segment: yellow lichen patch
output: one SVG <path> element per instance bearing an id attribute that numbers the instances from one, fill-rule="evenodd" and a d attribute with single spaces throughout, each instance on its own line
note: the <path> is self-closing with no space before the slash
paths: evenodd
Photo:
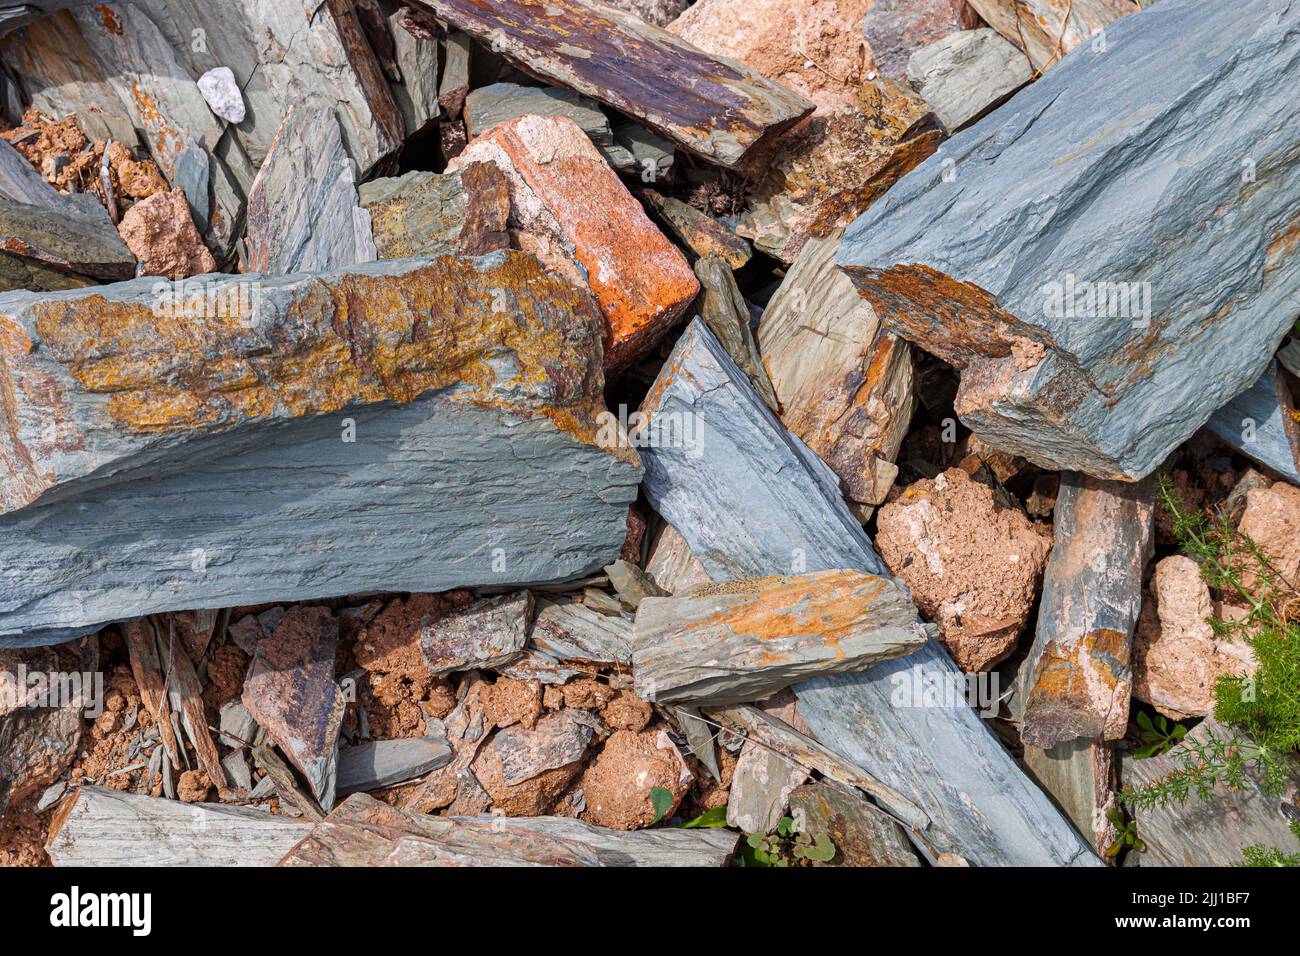
<path id="1" fill-rule="evenodd" d="M 798 577 L 774 577 L 705 585 L 691 591 L 689 597 L 717 594 L 754 594 L 752 601 L 727 608 L 699 622 L 702 627 L 725 625 L 736 633 L 760 639 L 777 639 L 800 635 L 818 635 L 828 644 L 834 644 L 858 631 L 870 620 L 871 612 L 888 583 L 877 576 L 851 571 L 827 571 Z"/>
<path id="2" fill-rule="evenodd" d="M 455 388 L 453 398 L 526 415 L 541 414 L 581 442 L 595 444 L 603 378 L 599 360 L 600 316 L 589 296 L 545 272 L 532 256 L 509 252 L 498 260 L 443 257 L 399 275 L 355 273 L 309 280 L 254 296 L 227 294 L 249 280 L 233 279 L 190 296 L 159 293 L 166 306 L 110 300 L 101 295 L 32 305 L 39 341 L 87 391 L 110 395 L 109 413 L 126 429 L 148 433 L 240 422 L 270 416 L 286 418 L 330 413 L 351 405 L 381 401 L 408 402 L 429 391 Z M 619 457 L 636 462 L 630 448 Z"/>

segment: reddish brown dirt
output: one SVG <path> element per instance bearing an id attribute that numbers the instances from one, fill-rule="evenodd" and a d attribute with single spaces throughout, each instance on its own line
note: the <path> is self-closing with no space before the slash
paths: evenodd
<path id="1" fill-rule="evenodd" d="M 680 763 L 671 750 L 658 748 L 657 743 L 661 727 L 655 727 L 638 733 L 624 730 L 617 731 L 609 737 L 599 755 L 588 766 L 582 776 L 582 790 L 587 805 L 582 819 L 597 825 L 626 830 L 648 827 L 653 821 L 656 814 L 650 798 L 651 789 L 662 788 L 673 794 L 674 799 L 664 818 L 670 816 L 688 789 L 680 780 Z"/>
<path id="2" fill-rule="evenodd" d="M 518 723 L 530 729 L 535 727 L 543 709 L 542 690 L 540 682 L 536 680 L 521 681 L 502 676 L 487 690 L 484 707 L 486 718 L 500 728 Z"/>

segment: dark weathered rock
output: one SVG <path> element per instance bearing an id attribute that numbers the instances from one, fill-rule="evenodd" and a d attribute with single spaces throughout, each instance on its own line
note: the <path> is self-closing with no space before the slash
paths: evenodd
<path id="1" fill-rule="evenodd" d="M 250 190 L 248 202 L 247 250 L 249 271 L 277 275 L 332 271 L 377 259 L 369 213 L 359 206 L 354 166 L 344 147 L 341 129 L 332 106 L 321 101 L 309 100 L 291 107 Z"/>
<path id="2" fill-rule="evenodd" d="M 1032 71 L 1023 53 L 991 28 L 954 32 L 915 52 L 908 61 L 907 78 L 911 86 L 930 104 L 939 120 L 950 131 L 957 131 L 997 106 L 1031 80 Z"/>
<path id="3" fill-rule="evenodd" d="M 927 641 L 927 631 L 916 622 L 916 612 L 906 588 L 892 579 L 845 571 L 829 571 L 798 576 L 739 579 L 698 586 L 673 597 L 645 598 L 638 609 L 633 642 L 633 667 L 638 696 L 658 703 L 725 704 L 764 699 L 782 688 L 807 677 L 860 670 L 878 662 L 909 653 Z"/>
<path id="4" fill-rule="evenodd" d="M 569 711 L 559 711 L 542 718 L 533 729 L 512 726 L 498 731 L 486 749 L 499 760 L 501 781 L 509 787 L 530 780 L 546 771 L 572 765 L 582 758 L 593 735 L 592 728 L 579 723 Z"/>
<path id="5" fill-rule="evenodd" d="M 1282 0 L 1255 2 L 1230 19 L 1204 3 L 1170 0 L 1114 22 L 1106 31 L 1107 54 L 1084 45 L 998 110 L 946 143 L 847 231 L 838 259 L 888 327 L 963 370 L 956 412 L 984 441 L 1043 466 L 1129 480 L 1145 476 L 1219 408 L 1258 379 L 1293 319 L 1300 263 L 1296 250 L 1300 158 L 1289 131 L 1300 118 L 1300 101 L 1291 95 L 1300 71 L 1285 39 L 1300 21 L 1300 10 Z M 1079 116 L 1127 118 L 1080 139 Z M 1127 83 L 1111 83 L 1116 55 L 1125 59 Z"/>
<path id="6" fill-rule="evenodd" d="M 455 587 L 569 580 L 597 570 L 619 554 L 641 470 L 631 449 L 607 451 L 596 444 L 601 397 L 601 319 L 588 295 L 545 273 L 533 257 L 504 251 L 483 257 L 383 262 L 328 276 L 206 279 L 181 286 L 137 281 L 80 293 L 0 295 L 6 338 L 5 388 L 13 409 L 0 435 L 0 602 L 0 643 L 51 641 L 110 621 L 164 610 L 277 602 L 382 590 L 437 592 Z M 137 530 L 128 542 L 118 532 L 124 521 Z"/>
<path id="7" fill-rule="evenodd" d="M 717 219 L 674 197 L 665 195 L 653 190 L 646 189 L 637 193 L 650 209 L 651 214 L 697 257 L 702 258 L 713 256 L 723 259 L 732 270 L 741 268 L 751 259 L 752 253 L 749 243 Z"/>
<path id="8" fill-rule="evenodd" d="M 415 135 L 436 119 L 441 111 L 438 96 L 439 66 L 439 39 L 433 30 L 408 30 L 404 24 L 420 19 L 417 12 L 395 2 L 386 2 L 383 9 L 387 12 L 387 24 L 393 47 L 392 55 L 401 80 L 389 84 L 394 100 L 402 114 L 407 136 Z"/>
<path id="9" fill-rule="evenodd" d="M 530 636 L 533 648 L 557 661 L 569 661 L 587 664 L 631 664 L 632 622 L 622 617 L 602 614 L 581 603 L 567 600 L 556 601 L 541 599 L 538 603 L 538 613 Z"/>
<path id="10" fill-rule="evenodd" d="M 478 255 L 510 247 L 507 233 L 510 199 L 504 174 L 490 163 L 470 163 L 462 169 L 445 175 L 416 169 L 398 178 L 380 178 L 360 185 L 360 200 L 370 217 L 370 227 L 379 259 L 420 257 L 445 254 Z"/>
<path id="11" fill-rule="evenodd" d="M 1024 705 L 1019 731 L 1024 742 L 1044 749 L 1079 738 L 1112 740 L 1125 736 L 1132 685 L 1131 655 L 1132 637 L 1141 606 L 1143 572 L 1153 553 L 1155 500 L 1151 481 L 1130 484 L 1094 479 L 1075 473 L 1063 474 L 1053 516 L 1054 546 L 1045 572 L 1035 639 L 1022 670 Z"/>
<path id="12" fill-rule="evenodd" d="M 452 752 L 445 737 L 432 737 L 426 736 L 391 740 L 371 741 L 340 749 L 337 764 L 337 795 L 342 796 L 392 786 L 416 778 L 445 765 L 451 760 Z"/>
<path id="13" fill-rule="evenodd" d="M 879 74 L 898 80 L 904 80 L 909 56 L 920 47 L 973 25 L 963 15 L 964 0 L 874 0 L 862 21 L 862 32 L 870 46 L 871 62 Z"/>
<path id="14" fill-rule="evenodd" d="M 1300 484 L 1300 422 L 1297 418 L 1289 382 L 1279 363 L 1270 364 L 1256 383 L 1213 414 L 1206 424 L 1206 428 L 1222 440 L 1251 459 L 1271 469 L 1294 484 Z"/>
<path id="15" fill-rule="evenodd" d="M 1292 763 L 1280 797 L 1265 796 L 1256 773 L 1249 773 L 1238 788 L 1216 785 L 1207 800 L 1194 795 L 1182 803 L 1171 801 L 1161 807 L 1130 810 L 1147 850 L 1143 853 L 1128 853 L 1124 865 L 1185 867 L 1190 866 L 1233 866 L 1242 863 L 1242 849 L 1257 844 L 1293 853 L 1295 838 L 1284 810 L 1294 808 L 1296 796 L 1300 789 L 1300 766 L 1293 757 L 1285 757 Z M 1186 761 L 1199 759 L 1180 744 L 1164 754 L 1139 760 L 1126 755 L 1122 763 L 1121 781 L 1125 789 L 1141 787 L 1184 769 Z M 1210 716 L 1187 734 L 1187 741 L 1205 743 L 1212 734 L 1222 741 L 1238 736 L 1236 728 L 1226 728 Z"/>
<path id="16" fill-rule="evenodd" d="M 259 642 L 243 687 L 242 701 L 250 714 L 305 777 L 321 807 L 327 811 L 333 806 L 336 792 L 339 732 L 344 715 L 345 697 L 334 679 L 335 657 L 339 633 L 339 623 L 326 608 L 299 606 L 290 609 L 273 633 Z"/>
<path id="17" fill-rule="evenodd" d="M 83 5 L 89 6 L 96 0 L 24 0 L 24 2 L 7 2 L 0 6 L 0 36 L 57 11 Z"/>
<path id="18" fill-rule="evenodd" d="M 578 0 L 557 0 L 544 6 L 531 6 L 511 0 L 417 0 L 449 24 L 492 46 L 494 51 L 530 73 L 593 98 L 632 117 L 691 152 L 730 169 L 737 167 L 751 150 L 773 138 L 813 110 L 813 104 L 737 62 L 708 56 L 671 34 L 624 12 Z"/>
<path id="19" fill-rule="evenodd" d="M 826 780 L 793 789 L 789 796 L 790 814 L 797 831 L 807 833 L 815 839 L 824 834 L 836 848 L 836 856 L 829 862 L 814 862 L 813 866 L 896 867 L 920 867 L 921 861 L 908 842 L 906 834 L 898 825 L 881 814 L 864 799 L 850 790 Z"/>
<path id="20" fill-rule="evenodd" d="M 836 230 L 825 238 L 808 240 L 763 313 L 757 335 L 763 362 L 779 400 L 782 423 L 821 457 L 840 479 L 848 505 L 864 521 L 876 506 L 883 503 L 899 472 L 894 462 L 912 418 L 914 370 L 910 344 L 883 329 L 872 307 L 855 292 L 851 282 L 833 265 L 842 232 Z"/>
<path id="21" fill-rule="evenodd" d="M 78 686 L 67 685 L 72 692 L 65 694 L 60 687 L 54 695 L 48 681 L 42 689 L 29 684 L 29 677 L 60 672 L 60 667 L 54 653 L 47 649 L 0 650 L 0 819 L 11 802 L 21 801 L 58 780 L 77 758 L 82 738 L 83 712 L 91 711 L 94 682 L 87 686 L 78 673 Z"/>
<path id="22" fill-rule="evenodd" d="M 1078 46 L 1091 40 L 1104 50 L 1111 39 L 1106 27 L 1118 17 L 1138 11 L 1140 7 L 1137 0 L 966 0 L 982 19 L 1024 52 L 1035 71 L 1041 72 Z M 1098 40 L 1097 35 L 1104 32 L 1102 39 Z"/>
<path id="23" fill-rule="evenodd" d="M 421 627 L 420 640 L 422 656 L 431 673 L 438 677 L 458 671 L 479 668 L 494 668 L 511 662 L 522 653 L 526 640 L 534 600 L 528 590 L 483 599 Z"/>
<path id="24" fill-rule="evenodd" d="M 840 497 L 834 475 L 809 449 L 783 429 L 700 321 L 691 323 L 643 404 L 663 438 L 641 452 L 646 469 L 645 490 L 652 505 L 687 538 L 696 556 L 715 579 L 846 568 L 884 575 L 885 568 Z M 940 645 L 932 640 L 909 656 L 856 674 L 819 678 L 796 685 L 800 711 L 818 741 L 917 803 L 934 820 L 923 836 L 937 852 L 955 851 L 975 863 L 1097 864 L 1086 845 L 1037 787 L 1028 781 L 962 696 L 954 703 L 932 707 L 908 695 L 919 677 L 945 687 L 964 680 Z M 703 442 L 689 448 L 666 425 L 698 418 L 704 420 Z"/>
<path id="25" fill-rule="evenodd" d="M 745 372 L 755 390 L 775 413 L 780 407 L 761 357 L 751 329 L 749 309 L 737 285 L 730 266 L 722 258 L 706 257 L 696 261 L 694 270 L 702 288 L 695 305 L 699 316 L 711 330 L 739 368 Z"/>

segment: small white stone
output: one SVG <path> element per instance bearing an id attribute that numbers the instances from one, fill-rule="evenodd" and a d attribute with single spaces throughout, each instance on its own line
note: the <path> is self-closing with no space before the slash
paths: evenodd
<path id="1" fill-rule="evenodd" d="M 200 91 L 208 105 L 215 114 L 233 124 L 237 124 L 243 121 L 246 112 L 243 97 L 232 71 L 227 67 L 222 66 L 211 69 L 202 75 L 197 82 Z"/>

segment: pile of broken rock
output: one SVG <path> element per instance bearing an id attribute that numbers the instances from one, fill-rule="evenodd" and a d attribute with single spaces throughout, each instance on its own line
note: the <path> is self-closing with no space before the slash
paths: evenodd
<path id="1" fill-rule="evenodd" d="M 1237 613 L 1172 546 L 1150 477 L 1162 467 L 1190 504 L 1225 507 L 1292 581 L 1300 578 L 1300 421 L 1294 409 L 1300 193 L 1295 5 L 1259 0 L 1226 19 L 1198 0 L 609 0 L 331 0 L 323 4 L 0 1 L 0 864 L 590 865 L 759 863 L 742 835 L 771 833 L 791 813 L 832 865 L 1102 865 L 1131 714 L 1207 717 L 1218 676 L 1251 672 L 1250 650 L 1218 638 L 1205 618 Z M 1287 831 L 1274 800 L 1237 798 L 1253 835 Z M 1140 820 L 1148 845 L 1183 826 L 1173 806 Z"/>

